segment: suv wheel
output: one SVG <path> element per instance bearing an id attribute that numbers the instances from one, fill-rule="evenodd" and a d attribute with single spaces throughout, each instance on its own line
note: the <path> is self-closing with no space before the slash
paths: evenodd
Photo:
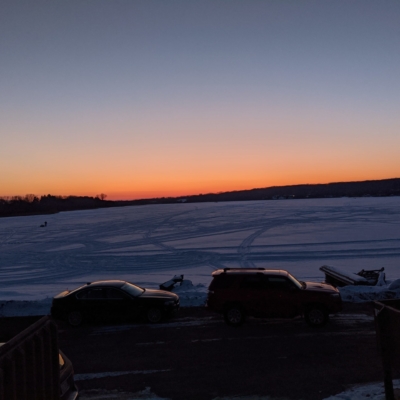
<path id="1" fill-rule="evenodd" d="M 239 326 L 243 324 L 245 317 L 244 313 L 241 307 L 237 305 L 232 305 L 227 307 L 224 313 L 224 317 L 225 321 L 228 325 L 235 326 Z"/>
<path id="2" fill-rule="evenodd" d="M 305 320 L 307 324 L 313 327 L 319 327 L 324 326 L 327 322 L 329 317 L 328 313 L 324 307 L 318 305 L 314 305 L 309 307 L 308 307 L 305 312 Z"/>

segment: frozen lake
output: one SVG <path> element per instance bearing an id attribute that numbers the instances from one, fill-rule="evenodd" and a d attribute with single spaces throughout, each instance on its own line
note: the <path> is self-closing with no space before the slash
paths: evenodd
<path id="1" fill-rule="evenodd" d="M 212 270 L 225 267 L 261 267 L 288 270 L 302 280 L 323 280 L 323 274 L 318 268 L 325 264 L 356 272 L 362 269 L 374 269 L 385 267 L 386 277 L 392 280 L 400 277 L 400 197 L 384 198 L 351 198 L 184 204 L 139 206 L 69 212 L 47 215 L 5 218 L 0 219 L 0 300 L 31 300 L 51 297 L 62 290 L 74 288 L 88 281 L 111 278 L 126 279 L 143 286 L 156 287 L 176 274 L 183 274 L 200 290 L 209 284 Z M 44 228 L 39 226 L 45 221 L 49 224 Z"/>

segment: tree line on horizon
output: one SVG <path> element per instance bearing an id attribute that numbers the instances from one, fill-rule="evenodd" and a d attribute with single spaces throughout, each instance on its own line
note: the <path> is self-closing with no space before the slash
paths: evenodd
<path id="1" fill-rule="evenodd" d="M 50 214 L 62 211 L 66 211 L 92 209 L 103 207 L 113 206 L 113 202 L 106 200 L 107 195 L 102 193 L 94 197 L 86 196 L 56 196 L 48 194 L 40 197 L 33 194 L 28 194 L 24 196 L 8 196 L 0 198 L 0 217 L 3 217 L 42 214 Z"/>
<path id="2" fill-rule="evenodd" d="M 339 182 L 323 184 L 305 184 L 269 187 L 218 193 L 211 193 L 185 196 L 175 197 L 166 197 L 136 200 L 116 201 L 119 206 L 132 205 L 161 204 L 188 203 L 211 202 L 247 201 L 266 200 L 303 199 L 351 197 L 377 197 L 400 196 L 400 178 L 392 178 L 390 179 L 348 182 Z"/>
<path id="3" fill-rule="evenodd" d="M 167 197 L 132 200 L 118 200 L 114 201 L 106 200 L 107 195 L 102 193 L 94 197 L 84 196 L 60 196 L 46 195 L 41 197 L 31 194 L 24 196 L 0 197 L 0 217 L 56 213 L 62 211 L 67 211 L 91 209 L 107 207 L 114 207 L 140 205 L 186 203 L 267 200 L 295 199 L 352 197 L 400 196 L 400 177 L 390 179 L 353 182 L 342 182 L 323 184 L 312 184 L 281 186 L 218 193 L 214 193 L 175 197 Z"/>

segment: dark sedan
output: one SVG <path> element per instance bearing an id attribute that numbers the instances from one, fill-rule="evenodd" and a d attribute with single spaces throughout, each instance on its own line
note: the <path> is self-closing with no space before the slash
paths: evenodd
<path id="1" fill-rule="evenodd" d="M 72 291 L 64 291 L 53 298 L 51 313 L 52 317 L 56 319 L 66 320 L 71 326 L 79 326 L 83 321 L 98 320 L 102 321 L 135 319 L 133 318 L 144 317 L 149 323 L 157 323 L 177 312 L 179 308 L 179 296 L 173 293 L 166 291 L 142 288 L 129 282 L 118 280 L 108 280 L 89 283 Z"/>

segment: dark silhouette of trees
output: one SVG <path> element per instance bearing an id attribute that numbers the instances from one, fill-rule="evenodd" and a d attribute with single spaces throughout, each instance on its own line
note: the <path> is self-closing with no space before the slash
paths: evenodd
<path id="1" fill-rule="evenodd" d="M 30 203 L 39 201 L 39 199 L 36 195 L 32 194 L 27 194 L 24 199 L 26 201 Z"/>
<path id="2" fill-rule="evenodd" d="M 400 178 L 370 181 L 348 182 L 341 182 L 325 184 L 311 184 L 284 186 L 280 186 L 247 190 L 204 194 L 185 196 L 174 198 L 173 197 L 127 201 L 116 201 L 120 206 L 127 205 L 159 204 L 182 203 L 213 202 L 241 201 L 264 200 L 296 199 L 319 198 L 352 197 L 364 197 L 371 196 L 375 197 L 388 196 L 400 196 Z"/>
<path id="3" fill-rule="evenodd" d="M 58 213 L 56 212 L 99 208 L 113 206 L 113 202 L 105 201 L 106 196 L 104 193 L 102 198 L 98 197 L 80 196 L 55 196 L 48 194 L 40 198 L 33 194 L 27 194 L 25 197 L 19 196 L 0 198 L 0 217 L 11 216 Z"/>
<path id="4" fill-rule="evenodd" d="M 32 194 L 28 194 L 24 197 L 16 196 L 0 198 L 0 217 L 26 215 L 58 213 L 56 212 L 121 206 L 204 202 L 217 202 L 263 200 L 294 199 L 319 198 L 375 196 L 400 196 L 400 178 L 357 182 L 343 182 L 324 184 L 312 184 L 272 187 L 238 191 L 193 195 L 189 196 L 153 198 L 125 201 L 106 201 L 107 194 L 101 193 L 95 197 L 81 196 L 55 196 L 48 194 L 40 198 Z"/>

